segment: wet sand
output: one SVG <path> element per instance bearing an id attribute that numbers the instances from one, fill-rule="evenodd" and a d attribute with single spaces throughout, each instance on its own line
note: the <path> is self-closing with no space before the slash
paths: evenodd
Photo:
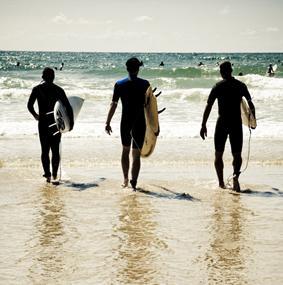
<path id="1" fill-rule="evenodd" d="M 62 150 L 62 184 L 55 187 L 44 182 L 39 157 L 40 153 L 38 139 L 34 137 L 0 139 L 0 172 L 1 186 L 0 213 L 2 228 L 0 239 L 1 253 L 0 284 L 265 284 L 279 284 L 283 283 L 282 206 L 283 190 L 282 165 L 282 141 L 252 141 L 252 152 L 248 170 L 240 176 L 243 193 L 238 195 L 228 190 L 218 190 L 213 165 L 212 139 L 203 144 L 198 138 L 186 141 L 161 139 L 153 156 L 143 161 L 138 191 L 134 192 L 130 189 L 121 189 L 122 176 L 120 166 L 120 142 L 118 138 L 94 139 L 64 138 Z M 231 158 L 227 147 L 225 157 L 226 167 L 225 178 L 231 173 Z"/>

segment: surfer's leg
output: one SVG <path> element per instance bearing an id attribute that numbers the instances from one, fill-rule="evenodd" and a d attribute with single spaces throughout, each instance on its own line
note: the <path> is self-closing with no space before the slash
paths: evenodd
<path id="1" fill-rule="evenodd" d="M 61 134 L 57 134 L 51 138 L 51 142 L 52 160 L 52 175 L 55 180 L 57 179 L 57 175 L 60 162 L 60 148 Z"/>
<path id="2" fill-rule="evenodd" d="M 50 150 L 50 144 L 47 131 L 43 128 L 40 125 L 39 127 L 39 135 L 41 147 L 41 159 L 42 165 L 44 172 L 43 176 L 46 178 L 47 182 L 50 182 L 51 177 L 50 166 L 49 152 Z"/>
<path id="3" fill-rule="evenodd" d="M 135 148 L 133 148 L 132 151 L 132 155 L 133 159 L 132 168 L 131 174 L 132 174 L 131 184 L 134 189 L 136 188 L 136 186 L 139 174 L 141 162 L 140 161 L 140 150 Z"/>
<path id="4" fill-rule="evenodd" d="M 238 191 L 240 191 L 240 185 L 238 180 L 242 163 L 242 156 L 241 156 L 243 141 L 243 136 L 242 125 L 239 124 L 232 129 L 229 135 L 230 142 L 231 146 L 231 150 L 233 157 L 233 190 Z"/>
<path id="5" fill-rule="evenodd" d="M 140 158 L 141 150 L 143 146 L 145 134 L 146 127 L 144 119 L 140 119 L 135 125 L 132 130 L 132 137 L 133 141 L 132 154 L 133 159 L 132 168 L 131 175 L 132 173 L 132 179 L 130 182 L 134 190 L 135 188 L 136 190 L 136 186 L 140 170 L 141 162 Z"/>
<path id="6" fill-rule="evenodd" d="M 225 188 L 225 185 L 223 177 L 223 171 L 224 167 L 223 158 L 223 152 L 221 152 L 215 151 L 215 159 L 214 163 L 218 179 L 219 183 L 219 187 L 224 188 Z"/>
<path id="7" fill-rule="evenodd" d="M 232 153 L 233 157 L 233 167 L 234 171 L 233 176 L 233 190 L 237 191 L 238 193 L 240 190 L 240 185 L 238 179 L 240 174 L 241 164 L 242 166 L 242 161 L 241 152 L 237 152 L 239 153 Z"/>
<path id="8" fill-rule="evenodd" d="M 126 187 L 128 186 L 128 182 L 129 164 L 129 157 L 131 142 L 131 136 L 130 132 L 131 130 L 129 125 L 127 121 L 122 121 L 124 120 L 121 121 L 120 130 L 121 140 L 123 148 L 122 152 L 121 163 L 124 177 L 124 181 L 122 185 L 122 187 Z"/>
<path id="9" fill-rule="evenodd" d="M 225 128 L 223 123 L 219 120 L 218 119 L 217 124 L 215 130 L 214 138 L 215 150 L 215 159 L 214 164 L 216 171 L 219 183 L 219 187 L 224 188 L 225 188 L 225 185 L 223 177 L 223 168 L 224 170 L 223 156 L 225 145 L 228 135 L 227 128 Z"/>
<path id="10" fill-rule="evenodd" d="M 121 159 L 121 163 L 124 177 L 124 184 L 121 186 L 126 187 L 128 186 L 128 181 L 129 165 L 129 160 L 130 146 L 125 146 L 123 145 L 122 155 Z"/>

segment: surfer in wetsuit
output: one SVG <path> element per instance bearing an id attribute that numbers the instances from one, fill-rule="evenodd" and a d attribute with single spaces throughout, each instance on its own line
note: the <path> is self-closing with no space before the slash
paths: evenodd
<path id="1" fill-rule="evenodd" d="M 28 101 L 27 107 L 29 111 L 38 122 L 39 135 L 41 146 L 41 159 L 44 172 L 43 176 L 45 177 L 47 182 L 51 182 L 50 162 L 49 153 L 51 148 L 52 154 L 52 176 L 55 181 L 57 178 L 57 174 L 60 161 L 60 156 L 59 147 L 61 139 L 61 134 L 52 135 L 57 131 L 56 125 L 50 128 L 50 125 L 54 124 L 54 113 L 48 114 L 49 112 L 53 112 L 55 103 L 60 100 L 66 108 L 70 121 L 71 130 L 74 124 L 73 117 L 73 112 L 65 93 L 63 89 L 53 83 L 55 76 L 54 70 L 48 67 L 43 70 L 42 76 L 43 82 L 35 87 L 33 89 Z M 37 99 L 39 112 L 37 114 L 34 109 L 34 104 Z"/>
<path id="2" fill-rule="evenodd" d="M 220 65 L 220 73 L 223 79 L 214 86 L 211 91 L 203 114 L 202 127 L 201 125 L 200 135 L 204 141 L 207 133 L 206 123 L 210 114 L 213 105 L 216 99 L 218 100 L 218 119 L 216 125 L 214 137 L 215 151 L 215 167 L 219 183 L 219 187 L 225 188 L 223 177 L 223 170 L 224 166 L 223 159 L 223 154 L 227 137 L 229 137 L 233 159 L 233 190 L 240 191 L 240 185 L 238 179 L 240 174 L 240 170 L 242 162 L 241 151 L 242 153 L 243 136 L 241 114 L 240 104 L 243 96 L 245 97 L 252 112 L 255 118 L 255 108 L 251 100 L 251 97 L 246 85 L 232 76 L 232 64 L 227 60 Z"/>
<path id="3" fill-rule="evenodd" d="M 112 101 L 108 114 L 105 129 L 106 132 L 110 135 L 112 131 L 110 123 L 116 109 L 119 99 L 121 99 L 122 105 L 122 116 L 120 126 L 120 130 L 121 140 L 123 148 L 122 153 L 121 162 L 124 178 L 123 188 L 128 186 L 129 160 L 130 149 L 132 144 L 132 155 L 133 159 L 131 171 L 132 177 L 130 181 L 131 185 L 135 190 L 140 169 L 140 152 L 143 145 L 146 127 L 144 111 L 145 98 L 145 94 L 150 84 L 147 80 L 142 79 L 138 77 L 139 68 L 144 64 L 134 57 L 129 59 L 126 63 L 127 70 L 129 74 L 127 78 L 117 81 L 115 85 Z"/>
<path id="4" fill-rule="evenodd" d="M 267 70 L 268 77 L 269 76 L 271 76 L 269 77 L 274 76 L 275 73 L 273 69 L 273 65 L 271 64 L 269 64 L 269 66 Z"/>

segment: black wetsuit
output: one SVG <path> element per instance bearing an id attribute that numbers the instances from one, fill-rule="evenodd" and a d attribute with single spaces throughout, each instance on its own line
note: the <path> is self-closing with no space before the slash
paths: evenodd
<path id="1" fill-rule="evenodd" d="M 230 141 L 232 153 L 238 153 L 242 151 L 243 137 L 241 114 L 240 104 L 243 96 L 249 101 L 252 99 L 247 88 L 245 84 L 238 80 L 232 77 L 232 78 L 223 80 L 217 83 L 212 89 L 208 99 L 207 104 L 212 106 L 215 100 L 218 99 L 218 111 L 219 115 L 216 126 L 215 131 L 214 140 L 215 146 L 215 150 L 219 152 L 223 152 L 228 135 Z"/>
<path id="2" fill-rule="evenodd" d="M 53 111 L 55 103 L 59 100 L 63 103 L 67 110 L 68 114 L 71 119 L 71 127 L 73 124 L 73 114 L 72 109 L 67 98 L 63 89 L 56 85 L 52 83 L 43 83 L 33 88 L 32 92 L 28 101 L 28 109 L 33 115 L 36 114 L 34 110 L 34 104 L 37 99 L 38 104 L 39 116 L 38 127 L 42 153 L 41 154 L 41 159 L 45 177 L 51 177 L 50 167 L 50 163 L 49 154 L 51 148 L 52 154 L 52 176 L 56 178 L 60 160 L 60 156 L 59 147 L 61 138 L 61 134 L 59 133 L 54 136 L 53 135 L 57 130 L 56 126 L 49 128 L 49 125 L 54 124 L 54 114 L 46 114 Z"/>
<path id="3" fill-rule="evenodd" d="M 121 98 L 122 106 L 122 115 L 120 127 L 121 139 L 123 146 L 130 146 L 133 138 L 133 143 L 132 147 L 137 149 L 141 149 L 143 145 L 146 127 L 145 120 L 144 110 L 145 98 L 145 94 L 149 86 L 149 82 L 143 79 L 135 77 L 137 78 L 126 78 L 119 81 L 115 84 L 113 97 L 111 101 L 118 103 L 119 98 Z"/>

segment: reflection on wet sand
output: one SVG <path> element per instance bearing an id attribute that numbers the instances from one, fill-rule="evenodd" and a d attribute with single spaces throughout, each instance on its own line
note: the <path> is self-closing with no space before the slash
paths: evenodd
<path id="1" fill-rule="evenodd" d="M 152 284 L 157 274 L 155 264 L 155 255 L 153 249 L 158 239 L 155 235 L 156 224 L 152 220 L 152 210 L 149 204 L 143 200 L 143 204 L 138 200 L 141 198 L 134 194 L 125 196 L 120 203 L 121 207 L 121 212 L 119 218 L 119 224 L 116 229 L 120 238 L 117 253 L 117 264 L 118 272 L 117 281 L 121 284 L 135 284 L 136 282 L 139 284 Z"/>
<path id="2" fill-rule="evenodd" d="M 46 186 L 40 189 L 41 196 L 38 206 L 38 211 L 35 225 L 36 235 L 38 238 L 37 242 L 34 248 L 34 254 L 33 263 L 30 269 L 30 279 L 39 284 L 54 284 L 60 276 L 64 267 L 64 252 L 63 248 L 64 242 L 64 227 L 63 223 L 64 209 L 64 205 L 60 197 L 60 192 L 56 187 Z"/>
<path id="3" fill-rule="evenodd" d="M 247 284 L 246 275 L 246 258 L 249 253 L 249 249 L 245 238 L 248 234 L 245 224 L 245 215 L 247 211 L 242 207 L 240 195 L 235 196 L 229 195 L 226 193 L 221 192 L 215 195 L 213 206 L 214 206 L 214 212 L 212 218 L 212 223 L 210 230 L 212 236 L 209 248 L 206 257 L 208 281 L 209 280 L 208 284 L 231 284 L 235 285 L 239 284 Z"/>

